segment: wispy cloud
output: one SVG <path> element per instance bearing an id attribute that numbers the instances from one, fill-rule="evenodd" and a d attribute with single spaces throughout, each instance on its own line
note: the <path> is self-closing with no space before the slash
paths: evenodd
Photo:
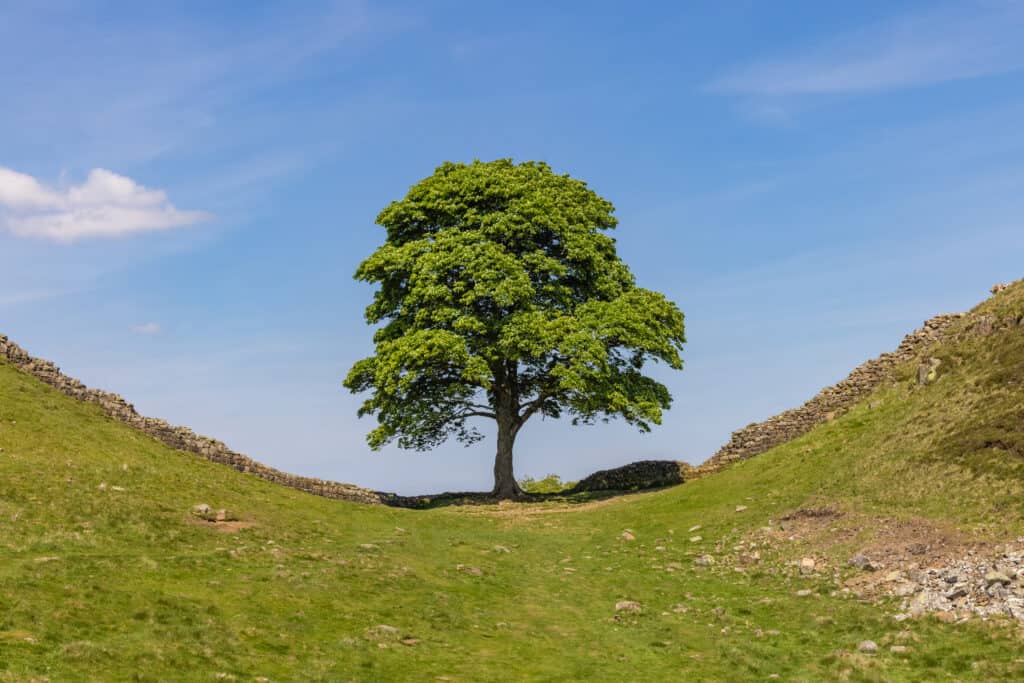
<path id="1" fill-rule="evenodd" d="M 975 3 L 904 16 L 840 36 L 803 54 L 747 64 L 724 74 L 709 84 L 708 90 L 715 93 L 755 96 L 782 96 L 870 92 L 920 86 L 1005 73 L 1024 68 L 1024 2 L 998 2 L 994 3 Z"/>
<path id="2" fill-rule="evenodd" d="M 146 188 L 131 179 L 104 169 L 93 169 L 82 184 L 60 189 L 47 186 L 31 176 L 0 166 L 0 226 L 17 236 L 42 238 L 65 242 L 92 237 L 116 237 L 134 233 L 156 231 L 195 224 L 209 218 L 209 214 L 199 211 L 181 211 L 168 200 L 165 192 Z"/>
<path id="3" fill-rule="evenodd" d="M 136 334 L 143 335 L 148 335 L 150 336 L 159 334 L 162 330 L 162 327 L 159 323 L 152 322 L 142 324 L 133 326 L 130 330 Z"/>
<path id="4" fill-rule="evenodd" d="M 64 295 L 66 292 L 61 290 L 45 289 L 31 290 L 7 292 L 0 295 L 0 308 L 8 307 L 41 301 Z"/>
<path id="5" fill-rule="evenodd" d="M 253 102 L 272 92 L 293 87 L 295 74 L 311 72 L 328 57 L 353 60 L 361 47 L 378 37 L 403 30 L 412 20 L 360 0 L 329 0 L 316 2 L 282 3 L 264 12 L 249 12 L 230 22 L 201 21 L 170 6 L 123 12 L 99 19 L 95 10 L 64 3 L 53 7 L 40 3 L 4 10 L 0 28 L 0 62 L 5 66 L 1 79 L 5 94 L 18 100 L 18 107 L 0 108 L 0 129 L 20 130 L 20 137 L 10 143 L 27 158 L 50 157 L 48 161 L 78 170 L 95 165 L 128 169 L 181 154 L 228 158 L 239 149 L 258 146 L 272 156 L 288 149 L 296 136 L 280 125 L 284 112 L 273 118 L 255 116 Z M 279 104 L 279 109 L 300 110 L 308 105 L 296 99 Z M 41 58 L 31 56 L 39 44 L 59 46 Z M 205 176 L 219 174 L 216 162 Z"/>

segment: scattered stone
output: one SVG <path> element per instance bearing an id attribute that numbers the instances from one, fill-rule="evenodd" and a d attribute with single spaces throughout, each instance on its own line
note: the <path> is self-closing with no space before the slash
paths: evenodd
<path id="1" fill-rule="evenodd" d="M 420 641 L 415 638 L 405 638 L 400 641 L 403 645 L 409 646 L 413 646 L 417 645 Z"/>
<path id="2" fill-rule="evenodd" d="M 226 509 L 217 509 L 214 514 L 214 521 L 219 522 L 233 521 L 237 519 L 237 518 L 233 513 Z"/>
<path id="3" fill-rule="evenodd" d="M 238 519 L 235 514 L 226 509 L 221 509 L 213 510 L 209 505 L 203 504 L 199 504 L 191 507 L 191 513 L 195 516 L 209 522 L 222 522 L 235 521 Z"/>
<path id="4" fill-rule="evenodd" d="M 968 592 L 965 586 L 958 586 L 944 596 L 948 601 L 953 601 L 967 596 Z"/>
<path id="5" fill-rule="evenodd" d="M 897 654 L 903 654 L 908 652 L 908 647 L 904 645 L 894 645 L 890 647 L 890 652 Z"/>
<path id="6" fill-rule="evenodd" d="M 689 528 L 687 531 L 691 533 L 699 530 L 702 528 L 700 524 L 696 524 Z"/>
<path id="7" fill-rule="evenodd" d="M 714 558 L 710 555 L 706 554 L 703 554 L 694 559 L 694 564 L 701 566 L 709 566 L 714 564 L 715 562 Z"/>
<path id="8" fill-rule="evenodd" d="M 511 552 L 511 550 L 505 546 L 501 545 L 496 545 L 492 548 L 494 552 L 502 553 L 506 553 L 506 554 Z"/>
<path id="9" fill-rule="evenodd" d="M 866 653 L 873 653 L 878 651 L 878 645 L 874 641 L 868 640 L 863 640 L 858 645 L 858 651 Z"/>
<path id="10" fill-rule="evenodd" d="M 910 619 L 910 616 L 904 613 L 899 613 L 893 616 L 893 620 L 899 623 Z"/>
<path id="11" fill-rule="evenodd" d="M 908 597 L 915 594 L 919 590 L 919 586 L 912 582 L 903 582 L 895 587 L 892 591 L 893 595 L 900 597 Z"/>
<path id="12" fill-rule="evenodd" d="M 737 505 L 735 509 L 735 512 L 742 512 L 748 509 L 748 506 L 744 505 Z"/>
<path id="13" fill-rule="evenodd" d="M 917 383 L 920 385 L 926 385 L 934 382 L 937 378 L 937 369 L 941 364 L 941 360 L 937 358 L 928 358 L 919 365 L 917 373 Z"/>
<path id="14" fill-rule="evenodd" d="M 816 564 L 814 559 L 809 557 L 803 557 L 800 562 L 800 573 L 805 576 L 810 575 L 814 573 Z"/>
<path id="15" fill-rule="evenodd" d="M 795 595 L 798 597 L 807 597 L 812 595 L 813 591 L 809 589 L 803 589 L 796 591 Z"/>
<path id="16" fill-rule="evenodd" d="M 879 568 L 864 555 L 859 553 L 850 558 L 848 564 L 852 567 L 866 571 L 875 571 Z"/>
<path id="17" fill-rule="evenodd" d="M 913 555 L 922 555 L 927 552 L 930 546 L 924 543 L 919 542 L 915 542 L 907 545 L 907 552 Z"/>
<path id="18" fill-rule="evenodd" d="M 642 607 L 639 602 L 631 600 L 623 600 L 625 601 L 620 601 L 615 604 L 615 612 L 621 612 L 638 613 L 642 611 Z"/>
<path id="19" fill-rule="evenodd" d="M 1009 592 L 1006 587 L 998 583 L 990 585 L 985 589 L 985 593 L 991 598 L 998 600 L 1002 600 L 1008 596 Z"/>
<path id="20" fill-rule="evenodd" d="M 740 555 L 740 561 L 745 564 L 757 564 L 760 562 L 761 558 L 759 551 L 754 551 L 749 553 L 744 553 Z"/>
<path id="21" fill-rule="evenodd" d="M 689 538 L 689 542 L 693 543 L 697 543 L 702 541 L 703 540 L 702 536 L 698 535 L 696 535 Z"/>
<path id="22" fill-rule="evenodd" d="M 457 564 L 456 569 L 474 576 L 483 576 L 483 571 L 479 568 L 474 566 L 463 564 Z"/>
<path id="23" fill-rule="evenodd" d="M 376 632 L 385 634 L 396 635 L 400 633 L 400 629 L 389 625 L 384 624 L 380 624 L 372 628 Z"/>
<path id="24" fill-rule="evenodd" d="M 625 530 L 620 537 L 622 540 L 629 541 L 635 541 L 636 536 L 628 530 Z"/>
<path id="25" fill-rule="evenodd" d="M 1002 572 L 994 571 L 990 571 L 985 576 L 985 580 L 986 586 L 1000 585 L 1005 586 L 1011 584 L 1011 579 Z"/>

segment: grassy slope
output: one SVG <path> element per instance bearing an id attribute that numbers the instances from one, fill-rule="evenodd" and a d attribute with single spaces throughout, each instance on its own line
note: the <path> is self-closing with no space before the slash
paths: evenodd
<path id="1" fill-rule="evenodd" d="M 991 680 L 1024 676 L 1016 628 L 1005 623 L 950 625 L 926 618 L 911 622 L 912 648 L 905 656 L 887 652 L 897 631 L 909 628 L 888 618 L 893 609 L 835 595 L 830 575 L 801 580 L 782 564 L 808 551 L 798 544 L 765 547 L 763 564 L 740 574 L 721 561 L 711 570 L 691 564 L 695 554 L 717 555 L 788 510 L 825 501 L 857 515 L 925 518 L 957 526 L 981 539 L 1024 535 L 1024 330 L 943 347 L 941 377 L 932 387 L 914 387 L 909 366 L 898 386 L 885 388 L 854 411 L 798 440 L 716 475 L 669 490 L 568 509 L 458 508 L 412 511 L 347 504 L 300 494 L 172 450 L 103 417 L 94 406 L 79 404 L 0 363 L 0 680 L 216 680 L 219 673 L 241 680 L 500 680 L 749 680 L 779 674 L 783 680 Z M 190 521 L 189 507 L 200 502 L 232 509 L 254 525 L 231 535 Z M 1018 285 L 983 306 L 1006 315 L 1024 314 L 1024 286 Z M 814 550 L 840 563 L 863 537 Z M 643 603 L 642 615 L 615 618 L 614 602 L 627 599 Z M 856 654 L 856 644 L 867 637 L 884 646 L 876 658 Z M 372 631 L 380 623 L 400 628 L 401 637 Z M 698 523 L 703 540 L 690 543 L 688 528 Z M 809 599 L 792 596 L 799 587 L 817 591 Z M 457 568 L 459 563 L 483 570 L 482 577 Z M 632 543 L 618 538 L 627 527 L 637 536 Z"/>

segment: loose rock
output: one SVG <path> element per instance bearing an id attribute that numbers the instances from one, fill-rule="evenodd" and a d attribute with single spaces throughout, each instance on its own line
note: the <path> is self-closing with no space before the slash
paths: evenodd
<path id="1" fill-rule="evenodd" d="M 866 571 L 875 571 L 879 568 L 863 554 L 857 554 L 850 558 L 848 564 L 853 567 Z"/>

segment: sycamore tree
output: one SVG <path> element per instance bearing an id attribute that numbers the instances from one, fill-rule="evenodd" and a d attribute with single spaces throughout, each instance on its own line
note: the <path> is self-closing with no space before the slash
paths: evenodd
<path id="1" fill-rule="evenodd" d="M 374 450 L 394 441 L 401 448 L 427 450 L 453 437 L 469 445 L 481 439 L 479 420 L 494 420 L 497 434 L 493 495 L 503 499 L 523 496 L 513 474 L 513 447 L 520 430 L 532 417 L 571 418 L 574 425 L 620 418 L 644 431 L 659 423 L 672 398 L 665 386 L 643 373 L 649 362 L 662 362 L 672 369 L 682 369 L 683 313 L 661 294 L 638 287 L 630 270 L 617 256 L 614 238 L 606 234 L 617 225 L 613 206 L 578 180 L 554 173 L 544 162 L 445 163 L 381 212 L 376 222 L 387 230 L 385 242 L 358 267 L 355 278 L 379 286 L 365 316 L 375 330 L 375 354 L 354 364 L 344 383 L 352 391 L 369 393 L 358 414 L 377 417 L 378 425 L 367 437 Z"/>

